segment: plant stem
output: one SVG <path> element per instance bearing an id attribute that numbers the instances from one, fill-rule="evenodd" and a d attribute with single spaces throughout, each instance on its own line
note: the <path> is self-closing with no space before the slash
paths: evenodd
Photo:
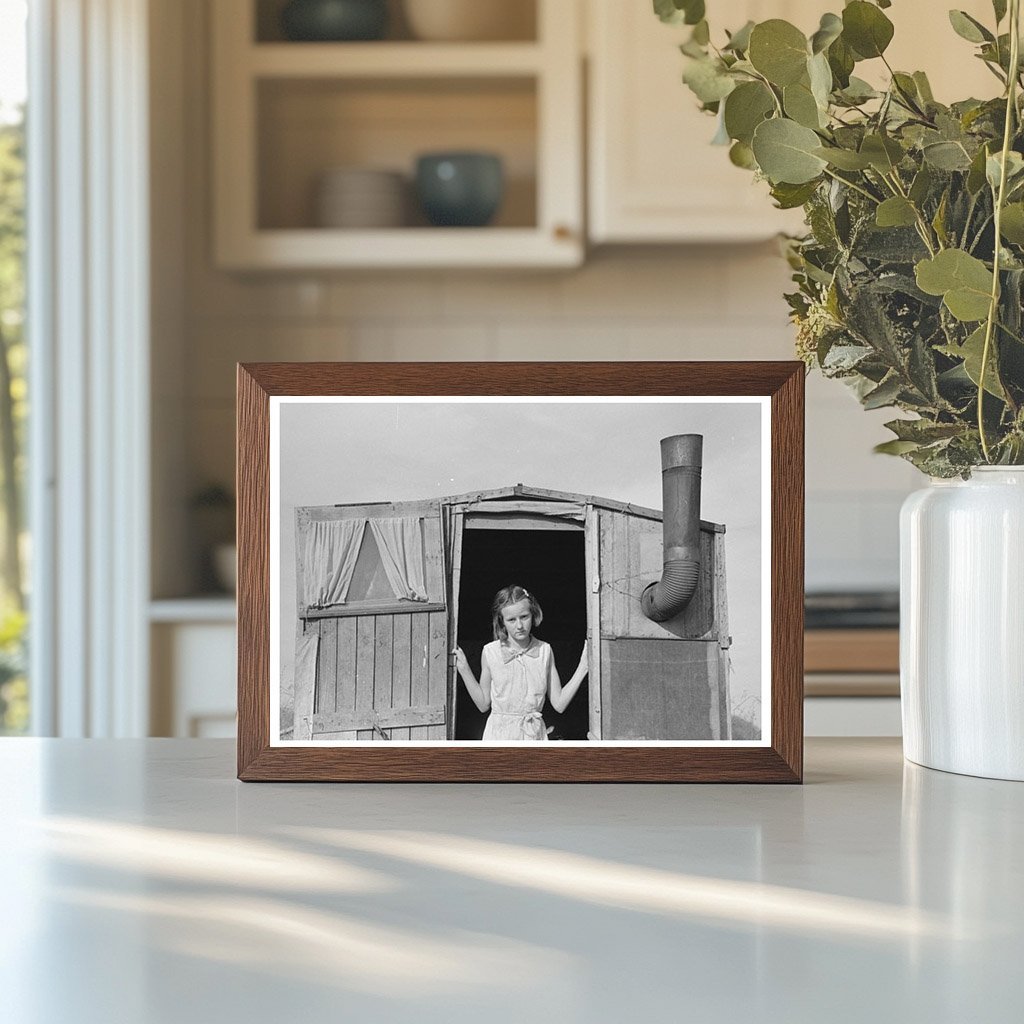
<path id="1" fill-rule="evenodd" d="M 882 175 L 883 180 L 887 181 L 897 194 L 908 202 L 913 209 L 917 223 L 917 232 L 921 238 L 932 257 L 937 254 L 931 240 L 931 231 L 923 215 L 916 205 L 909 198 L 898 176 L 898 172 L 894 168 L 891 175 Z M 942 248 L 940 240 L 936 237 L 935 242 Z"/>
<path id="2" fill-rule="evenodd" d="M 880 200 L 860 186 L 837 175 L 826 167 L 823 172 L 833 179 L 850 188 L 864 196 L 877 206 Z"/>
<path id="3" fill-rule="evenodd" d="M 1013 124 L 1016 112 L 1016 90 L 1018 83 L 1019 53 L 1019 22 L 1020 0 L 1010 0 L 1010 17 L 1009 30 L 1011 50 L 1010 55 L 1010 72 L 1007 84 L 1006 110 L 998 191 L 995 199 L 993 272 L 989 311 L 986 324 L 978 387 L 978 420 L 980 441 L 986 462 L 991 463 L 992 459 L 984 422 L 984 401 L 986 374 L 991 351 L 993 333 L 998 311 L 1001 246 L 1001 217 L 1005 199 L 1008 157 L 1011 146 Z"/>

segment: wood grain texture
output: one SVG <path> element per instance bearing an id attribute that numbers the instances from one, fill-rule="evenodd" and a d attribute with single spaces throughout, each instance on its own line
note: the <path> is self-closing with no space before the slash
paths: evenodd
<path id="1" fill-rule="evenodd" d="M 895 629 L 810 629 L 805 632 L 804 672 L 890 673 L 895 674 L 899 672 L 899 631 Z"/>
<path id="2" fill-rule="evenodd" d="M 797 362 L 640 363 L 363 363 L 245 364 L 238 369 L 239 702 L 238 775 L 245 781 L 299 781 L 800 782 L 802 777 L 803 541 L 803 365 Z M 273 395 L 424 395 L 747 395 L 771 397 L 772 551 L 772 729 L 769 747 L 565 747 L 555 744 L 497 747 L 443 743 L 428 748 L 386 743 L 356 747 L 269 747 L 269 398 Z M 441 651 L 431 673 L 431 634 L 425 614 L 411 621 L 410 703 L 414 708 L 445 701 Z M 413 739 L 440 726 L 411 726 Z"/>
<path id="3" fill-rule="evenodd" d="M 790 768 L 796 780 L 802 781 L 803 759 L 804 481 L 804 364 L 791 362 L 777 365 L 790 367 L 789 375 L 771 394 L 771 502 L 772 518 L 771 541 L 771 622 L 772 704 L 771 738 L 773 748 Z"/>

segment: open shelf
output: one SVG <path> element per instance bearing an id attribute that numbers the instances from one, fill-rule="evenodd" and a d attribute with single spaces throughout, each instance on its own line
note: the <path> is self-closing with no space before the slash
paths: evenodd
<path id="1" fill-rule="evenodd" d="M 388 233 L 431 228 L 415 197 L 414 177 L 417 157 L 428 152 L 474 150 L 498 154 L 504 166 L 505 194 L 492 226 L 469 229 L 470 234 L 510 228 L 537 228 L 537 120 L 535 80 L 349 80 L 271 80 L 258 83 L 258 227 L 262 230 L 326 230 L 317 220 L 315 199 L 322 174 L 336 167 L 355 167 L 398 172 L 406 181 L 405 223 L 399 228 L 380 228 Z"/>
<path id="2" fill-rule="evenodd" d="M 214 241 L 217 264 L 227 269 L 322 269 L 356 267 L 569 267 L 583 260 L 582 174 L 582 84 L 577 7 L 562 0 L 529 0 L 532 21 L 529 40 L 477 43 L 414 42 L 399 21 L 397 37 L 379 42 L 304 43 L 280 41 L 279 0 L 220 0 L 212 9 L 215 107 L 212 122 L 215 190 Z M 503 202 L 491 223 L 479 228 L 433 228 L 420 210 L 413 185 L 418 156 L 451 151 L 490 153 L 500 156 L 504 174 Z M 337 229 L 317 213 L 317 195 L 325 175 L 340 169 L 365 169 L 402 174 L 409 200 L 401 213 L 381 201 L 380 228 Z M 360 206 L 350 223 L 368 223 L 370 211 Z"/>

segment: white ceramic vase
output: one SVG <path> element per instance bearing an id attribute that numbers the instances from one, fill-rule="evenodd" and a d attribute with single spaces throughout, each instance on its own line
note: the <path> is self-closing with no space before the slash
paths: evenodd
<path id="1" fill-rule="evenodd" d="M 901 512 L 901 595 L 900 666 L 905 757 L 918 764 L 955 773 L 1024 781 L 1024 467 L 977 467 L 970 480 L 937 481 L 908 497 Z"/>

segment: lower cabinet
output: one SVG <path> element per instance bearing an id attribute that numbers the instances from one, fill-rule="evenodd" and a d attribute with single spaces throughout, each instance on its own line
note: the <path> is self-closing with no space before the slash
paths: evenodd
<path id="1" fill-rule="evenodd" d="M 236 631 L 233 600 L 225 599 L 211 602 L 155 602 L 151 628 L 151 735 L 184 738 L 226 738 L 235 736 L 236 714 Z M 200 605 L 201 611 L 192 610 L 191 615 L 206 615 L 187 619 L 184 609 L 175 616 L 170 610 L 176 605 Z"/>

